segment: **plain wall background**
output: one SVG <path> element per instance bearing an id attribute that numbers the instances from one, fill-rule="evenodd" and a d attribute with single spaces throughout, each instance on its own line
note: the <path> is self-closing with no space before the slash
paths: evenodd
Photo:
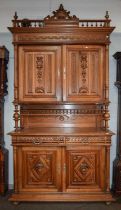
<path id="1" fill-rule="evenodd" d="M 11 144 L 11 137 L 6 134 L 14 129 L 14 125 L 13 116 L 13 112 L 14 108 L 12 103 L 13 99 L 13 88 L 14 80 L 13 82 L 14 64 L 14 57 L 12 41 L 12 36 L 8 30 L 7 27 L 12 25 L 11 20 L 15 12 L 17 10 L 19 18 L 42 18 L 51 13 L 51 11 L 58 9 L 59 4 L 62 3 L 67 10 L 71 11 L 71 14 L 83 19 L 90 18 L 95 18 L 99 19 L 105 17 L 105 11 L 108 10 L 112 21 L 112 25 L 117 27 L 111 36 L 111 40 L 109 60 L 110 68 L 110 102 L 111 100 L 110 109 L 110 113 L 111 117 L 110 122 L 110 129 L 116 134 L 117 126 L 117 88 L 113 85 L 116 80 L 116 61 L 112 55 L 116 52 L 121 50 L 121 0 L 61 0 L 63 1 L 57 0 L 15 0 L 0 0 L 0 46 L 5 45 L 9 51 L 10 55 L 7 73 L 8 75 L 8 94 L 5 98 L 5 102 L 4 107 L 5 111 L 4 120 L 4 124 L 5 130 L 4 128 L 5 145 L 9 152 L 9 184 L 11 188 L 13 184 L 13 152 Z M 111 165 L 110 169 L 111 175 L 110 179 L 112 183 L 112 164 L 115 157 L 116 151 L 116 135 L 112 136 L 111 156 L 110 165 Z"/>

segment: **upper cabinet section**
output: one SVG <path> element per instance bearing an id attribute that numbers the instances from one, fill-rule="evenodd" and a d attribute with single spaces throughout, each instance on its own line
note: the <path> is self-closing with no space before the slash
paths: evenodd
<path id="1" fill-rule="evenodd" d="M 53 12 L 53 16 L 46 16 L 43 20 L 19 19 L 16 12 L 13 21 L 13 26 L 8 28 L 13 34 L 13 40 L 15 52 L 15 72 L 14 91 L 15 95 L 14 102 L 15 104 L 32 103 L 72 103 L 104 103 L 108 104 L 109 100 L 109 79 L 108 70 L 109 72 L 108 46 L 110 42 L 110 33 L 115 29 L 109 25 L 111 21 L 107 11 L 104 19 L 92 20 L 81 20 L 74 15 L 70 15 L 70 12 L 64 9 L 63 5 L 60 5 L 59 9 Z"/>

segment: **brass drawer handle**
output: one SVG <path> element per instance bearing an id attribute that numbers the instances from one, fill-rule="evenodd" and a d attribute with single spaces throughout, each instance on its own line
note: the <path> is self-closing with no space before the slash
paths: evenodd
<path id="1" fill-rule="evenodd" d="M 33 144 L 38 145 L 42 143 L 42 140 L 38 139 L 33 139 Z"/>
<path id="2" fill-rule="evenodd" d="M 88 163 L 83 163 L 80 165 L 80 169 L 83 174 L 85 174 L 87 171 L 89 167 L 87 164 Z"/>
<path id="3" fill-rule="evenodd" d="M 41 169 L 45 166 L 41 163 L 37 163 L 35 167 L 35 168 L 40 169 Z"/>

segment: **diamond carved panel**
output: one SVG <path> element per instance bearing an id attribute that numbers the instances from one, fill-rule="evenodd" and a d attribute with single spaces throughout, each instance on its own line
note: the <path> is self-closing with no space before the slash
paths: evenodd
<path id="1" fill-rule="evenodd" d="M 38 148 L 34 147 L 23 147 L 22 150 L 22 160 L 21 175 L 20 175 L 22 178 L 21 183 L 22 181 L 21 190 L 22 191 L 27 191 L 29 188 L 29 191 L 33 192 L 36 190 L 39 192 L 47 192 L 48 190 L 56 192 L 60 189 L 61 182 L 60 175 L 60 171 L 58 170 L 58 166 L 60 169 L 59 157 L 60 159 L 60 151 L 58 148 L 54 147 L 53 148 L 43 147 Z"/>
<path id="2" fill-rule="evenodd" d="M 29 180 L 28 178 L 30 184 L 33 183 L 44 183 L 42 182 L 47 183 L 51 183 L 53 182 L 52 177 L 52 155 L 44 154 L 37 155 L 29 154 L 28 156 L 27 154 L 28 164 L 28 176 Z"/>
<path id="3" fill-rule="evenodd" d="M 70 171 L 72 168 L 73 172 L 74 173 L 70 173 L 72 174 L 70 178 L 71 185 L 82 184 L 94 184 L 96 181 L 96 170 L 95 172 L 96 164 L 96 158 L 95 154 L 81 154 L 77 153 L 79 154 L 74 153 L 76 154 L 71 154 L 70 161 Z"/>

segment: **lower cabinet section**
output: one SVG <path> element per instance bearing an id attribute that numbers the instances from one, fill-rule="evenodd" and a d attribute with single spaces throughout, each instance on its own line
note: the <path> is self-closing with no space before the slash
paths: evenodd
<path id="1" fill-rule="evenodd" d="M 95 145 L 96 146 L 86 145 L 82 145 L 74 146 L 70 145 L 64 146 L 42 146 L 38 145 L 34 146 L 28 145 L 21 145 L 17 146 L 14 146 L 14 155 L 15 177 L 15 191 L 10 200 L 13 201 L 113 201 L 112 197 L 109 191 L 109 152 L 109 146 Z"/>

